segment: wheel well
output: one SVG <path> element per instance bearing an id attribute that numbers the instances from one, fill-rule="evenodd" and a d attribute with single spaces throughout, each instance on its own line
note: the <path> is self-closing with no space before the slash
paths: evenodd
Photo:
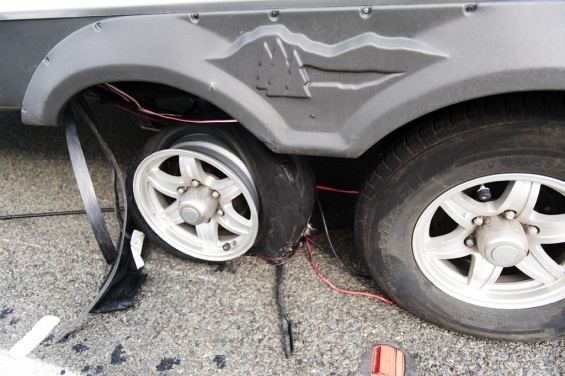
<path id="1" fill-rule="evenodd" d="M 167 125 L 196 122 L 211 122 L 216 119 L 220 122 L 233 122 L 233 126 L 241 126 L 238 122 L 215 105 L 193 94 L 168 85 L 149 82 L 134 81 L 126 82 L 111 82 L 89 87 L 82 92 L 90 99 L 113 106 L 132 115 L 132 119 L 139 124 L 143 124 L 142 128 L 152 128 L 149 130 L 159 130 Z"/>
<path id="2" fill-rule="evenodd" d="M 483 106 L 486 108 L 494 106 L 510 106 L 518 101 L 526 104 L 525 108 L 531 111 L 531 115 L 535 117 L 535 112 L 540 109 L 539 104 L 545 102 L 552 102 L 554 110 L 563 112 L 565 108 L 565 92 L 557 91 L 532 91 L 530 92 L 513 92 L 478 98 L 451 105 L 437 110 L 422 116 L 407 123 L 391 132 L 381 139 L 357 159 L 362 160 L 370 159 L 378 156 L 387 147 L 396 143 L 402 136 L 418 127 L 421 123 L 432 121 L 439 118 L 448 117 L 457 110 L 463 107 L 472 108 L 475 106 Z"/>
<path id="3" fill-rule="evenodd" d="M 565 93 L 557 91 L 536 91 L 528 92 L 509 93 L 478 98 L 448 106 L 427 114 L 407 123 L 388 134 L 360 156 L 354 159 L 350 159 L 338 157 L 309 157 L 310 163 L 316 172 L 323 171 L 317 174 L 319 179 L 328 183 L 342 185 L 336 180 L 345 177 L 347 187 L 354 189 L 358 187 L 367 169 L 375 158 L 379 158 L 385 148 L 396 143 L 402 136 L 418 127 L 422 123 L 450 115 L 462 107 L 485 106 L 502 106 L 521 101 L 530 102 L 532 111 L 536 108 L 536 102 L 543 101 L 552 101 L 556 110 L 565 108 Z M 142 105 L 159 113 L 170 113 L 179 114 L 188 119 L 227 120 L 232 118 L 220 108 L 196 95 L 168 85 L 141 81 L 129 81 L 127 82 L 111 82 L 112 85 L 119 88 L 133 97 Z M 84 90 L 89 97 L 103 103 L 113 105 L 121 110 L 133 113 L 132 120 L 142 128 L 152 130 L 159 130 L 165 125 L 177 123 L 169 119 L 164 120 L 154 116 L 150 116 L 136 110 L 132 104 L 124 105 L 126 101 L 98 85 Z M 333 175 L 326 167 L 328 165 L 335 166 L 330 170 L 338 170 L 343 173 Z M 233 127 L 243 127 L 240 123 L 234 122 Z"/>

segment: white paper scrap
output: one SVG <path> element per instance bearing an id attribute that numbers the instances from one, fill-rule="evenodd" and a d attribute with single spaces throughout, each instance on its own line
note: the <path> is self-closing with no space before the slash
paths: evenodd
<path id="1" fill-rule="evenodd" d="M 142 231 L 134 230 L 131 238 L 130 245 L 135 264 L 138 270 L 144 266 L 146 266 L 141 256 L 142 249 L 145 235 Z"/>

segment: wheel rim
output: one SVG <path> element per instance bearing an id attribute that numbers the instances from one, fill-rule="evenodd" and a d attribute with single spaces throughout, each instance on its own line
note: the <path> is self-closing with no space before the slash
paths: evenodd
<path id="1" fill-rule="evenodd" d="M 459 300 L 478 306 L 500 309 L 521 309 L 537 307 L 553 303 L 565 298 L 565 183 L 553 178 L 531 174 L 499 174 L 478 178 L 456 186 L 436 198 L 424 211 L 416 223 L 412 240 L 414 257 L 421 271 L 430 282 L 442 291 Z M 483 185 L 493 191 L 492 198 L 482 202 L 476 192 Z"/>
<path id="2" fill-rule="evenodd" d="M 258 231 L 258 195 L 249 172 L 241 160 L 218 142 L 205 138 L 201 141 L 185 141 L 151 155 L 141 162 L 135 173 L 133 181 L 133 191 L 135 200 L 141 214 L 153 231 L 164 241 L 178 250 L 194 258 L 211 261 L 223 261 L 235 258 L 243 254 L 254 244 Z"/>

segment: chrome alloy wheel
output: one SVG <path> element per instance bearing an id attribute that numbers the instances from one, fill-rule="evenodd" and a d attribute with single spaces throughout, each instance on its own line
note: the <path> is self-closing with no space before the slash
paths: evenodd
<path id="1" fill-rule="evenodd" d="M 142 216 L 153 231 L 167 243 L 189 256 L 199 259 L 211 261 L 223 261 L 235 258 L 245 253 L 254 243 L 258 233 L 258 213 L 259 201 L 257 192 L 249 171 L 238 157 L 222 145 L 211 138 L 206 137 L 202 140 L 191 140 L 174 145 L 170 148 L 153 153 L 142 161 L 136 170 L 133 181 L 133 192 L 136 203 Z"/>
<path id="2" fill-rule="evenodd" d="M 479 306 L 500 309 L 521 309 L 537 307 L 556 302 L 565 298 L 565 204 L 565 182 L 556 179 L 536 174 L 517 173 L 485 176 L 460 184 L 437 197 L 424 211 L 416 223 L 412 239 L 413 254 L 417 264 L 423 274 L 432 284 L 445 293 L 464 302 Z"/>

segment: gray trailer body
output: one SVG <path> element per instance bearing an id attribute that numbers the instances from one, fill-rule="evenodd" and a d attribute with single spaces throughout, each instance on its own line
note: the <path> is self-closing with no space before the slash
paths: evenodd
<path id="1" fill-rule="evenodd" d="M 565 22 L 565 1 L 502 1 L 454 2 L 308 0 L 304 1 L 180 1 L 157 4 L 147 1 L 82 2 L 74 8 L 31 0 L 22 4 L 0 5 L 0 110 L 20 110 L 24 124 L 45 126 L 62 124 L 63 112 L 71 127 L 73 110 L 89 106 L 80 93 L 146 118 L 137 124 L 160 130 L 130 163 L 125 184 L 132 219 L 153 243 L 181 258 L 225 262 L 249 252 L 273 262 L 287 261 L 307 234 L 315 199 L 314 160 L 328 161 L 324 171 L 340 174 L 342 184 L 358 193 L 355 206 L 355 238 L 361 261 L 389 298 L 426 320 L 455 331 L 501 340 L 545 340 L 565 337 Z M 302 157 L 298 155 L 352 158 L 346 162 L 364 169 L 342 174 L 334 159 Z M 169 107 L 175 100 L 185 101 L 182 109 Z"/>
<path id="2" fill-rule="evenodd" d="M 392 131 L 421 116 L 453 104 L 497 94 L 527 91 L 563 90 L 565 86 L 565 2 L 408 3 L 362 5 L 344 1 L 278 2 L 236 2 L 195 2 L 157 7 L 28 11 L 0 11 L 0 46 L 4 54 L 0 72 L 0 109 L 22 109 L 22 119 L 26 124 L 59 125 L 62 110 L 73 95 L 92 85 L 115 81 L 145 81 L 169 85 L 208 100 L 238 120 L 272 150 L 282 153 L 356 157 Z"/>

